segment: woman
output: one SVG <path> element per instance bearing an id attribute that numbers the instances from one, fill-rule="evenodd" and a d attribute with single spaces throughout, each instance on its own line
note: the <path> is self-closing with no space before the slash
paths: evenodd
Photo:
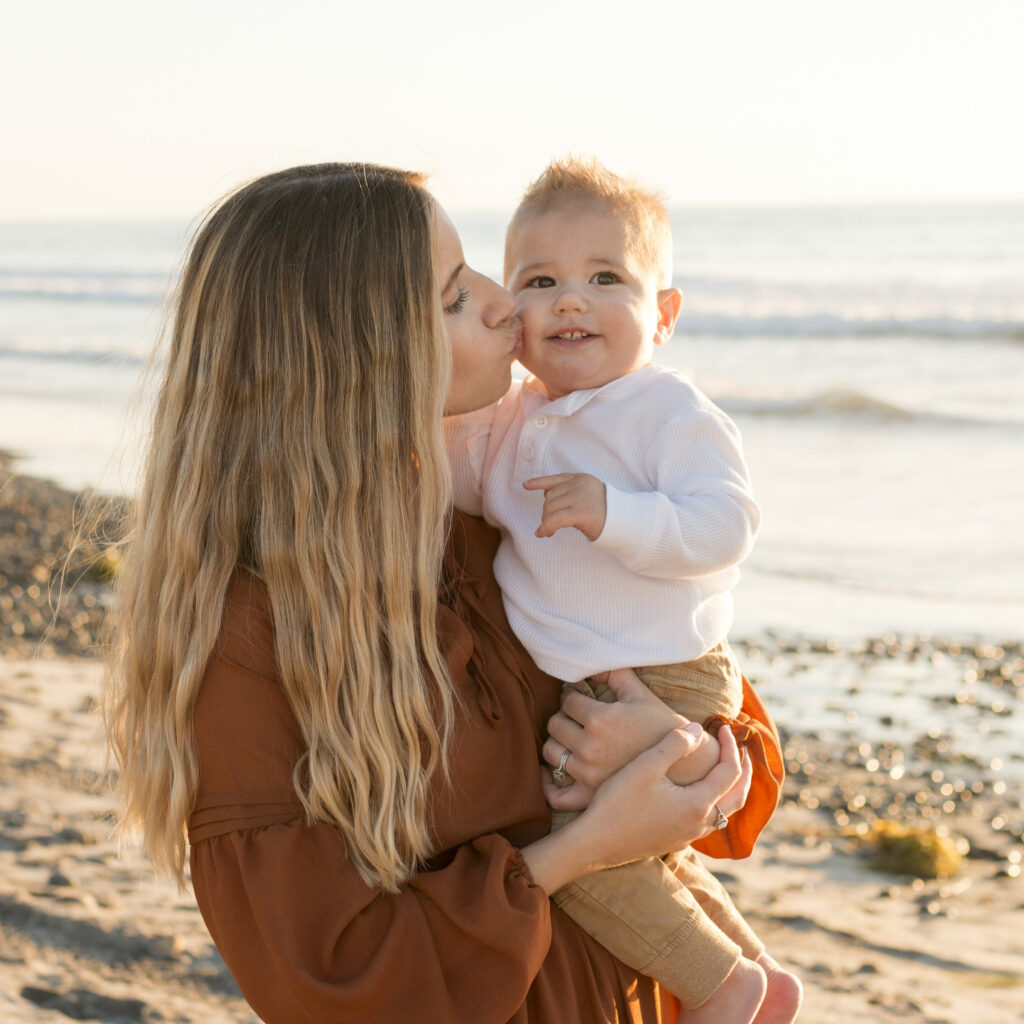
<path id="1" fill-rule="evenodd" d="M 129 825 L 138 825 L 153 861 L 183 882 L 187 824 L 193 885 L 211 934 L 249 1002 L 266 1021 L 502 1022 L 660 1020 L 671 1002 L 552 909 L 548 895 L 588 871 L 676 848 L 709 833 L 718 805 L 729 814 L 742 804 L 749 777 L 725 728 L 722 762 L 697 786 L 675 788 L 664 776 L 693 742 L 669 711 L 624 677 L 612 741 L 607 724 L 558 714 L 558 685 L 535 668 L 509 630 L 490 568 L 497 537 L 480 521 L 451 515 L 441 416 L 490 404 L 506 390 L 518 343 L 511 296 L 465 266 L 456 232 L 415 175 L 366 165 L 322 165 L 268 175 L 230 195 L 201 225 L 184 269 L 119 607 L 120 640 L 106 713 Z M 569 827 L 549 836 L 540 754 L 550 718 L 552 735 L 574 743 L 573 771 L 605 781 L 587 812 Z"/>

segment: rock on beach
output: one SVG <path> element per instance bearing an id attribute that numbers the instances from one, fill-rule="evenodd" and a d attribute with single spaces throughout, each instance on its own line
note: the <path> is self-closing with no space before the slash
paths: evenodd
<path id="1" fill-rule="evenodd" d="M 17 473 L 15 458 L 8 452 L 0 451 L 0 654 L 6 657 L 84 655 L 96 652 L 100 640 L 103 612 L 110 598 L 109 581 L 104 579 L 105 551 L 116 537 L 117 525 L 126 508 L 125 500 L 69 491 L 52 482 Z"/>

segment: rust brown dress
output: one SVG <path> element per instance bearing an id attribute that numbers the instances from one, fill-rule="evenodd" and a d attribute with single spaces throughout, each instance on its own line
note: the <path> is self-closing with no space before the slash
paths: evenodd
<path id="1" fill-rule="evenodd" d="M 554 906 L 531 878 L 518 850 L 547 833 L 550 821 L 540 782 L 540 752 L 547 720 L 558 707 L 559 683 L 537 670 L 506 622 L 491 566 L 498 537 L 483 521 L 457 515 L 448 557 L 449 590 L 439 625 L 452 678 L 464 704 L 451 751 L 452 788 L 434 785 L 435 830 L 441 854 L 393 896 L 367 886 L 347 860 L 343 839 L 328 824 L 307 825 L 292 788 L 291 772 L 301 749 L 301 735 L 276 677 L 272 622 L 263 585 L 249 575 L 238 573 L 229 590 L 218 644 L 207 668 L 195 711 L 195 730 L 200 766 L 199 795 L 189 823 L 192 879 L 199 907 L 221 954 L 255 1012 L 270 1024 L 351 1022 L 393 1024 L 653 1024 L 673 1021 L 677 1003 L 650 980 L 617 961 Z"/>

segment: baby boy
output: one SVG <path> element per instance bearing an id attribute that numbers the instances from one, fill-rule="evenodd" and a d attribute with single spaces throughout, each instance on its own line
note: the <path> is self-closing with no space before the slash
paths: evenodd
<path id="1" fill-rule="evenodd" d="M 658 196 L 591 161 L 554 162 L 527 191 L 507 230 L 505 284 L 516 296 L 524 333 L 521 361 L 532 375 L 491 408 L 445 421 L 458 508 L 483 516 L 503 532 L 494 567 L 511 625 L 540 668 L 598 699 L 614 700 L 609 687 L 592 679 L 619 667 L 633 667 L 650 690 L 684 717 L 702 724 L 736 718 L 743 702 L 742 677 L 726 640 L 739 564 L 751 549 L 759 522 L 737 431 L 731 421 L 679 373 L 650 363 L 654 345 L 669 341 L 680 309 L 681 293 L 671 286 L 671 236 L 666 208 Z M 682 1000 L 686 1022 L 791 1022 L 800 1004 L 800 984 L 773 961 L 715 880 L 691 853 L 669 869 L 653 859 L 591 876 L 556 893 L 555 902 L 620 959 L 659 981 Z M 701 778 L 718 760 L 718 741 L 706 730 L 677 783 Z M 571 751 L 565 750 L 555 777 L 570 782 Z M 564 824 L 565 814 L 554 814 L 553 828 Z"/>

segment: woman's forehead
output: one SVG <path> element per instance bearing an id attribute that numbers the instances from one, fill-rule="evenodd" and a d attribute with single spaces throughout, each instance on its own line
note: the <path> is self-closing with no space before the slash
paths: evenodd
<path id="1" fill-rule="evenodd" d="M 456 228 L 442 207 L 435 202 L 435 242 L 437 250 L 438 268 L 442 280 L 446 280 L 451 271 L 464 261 L 461 243 Z"/>

